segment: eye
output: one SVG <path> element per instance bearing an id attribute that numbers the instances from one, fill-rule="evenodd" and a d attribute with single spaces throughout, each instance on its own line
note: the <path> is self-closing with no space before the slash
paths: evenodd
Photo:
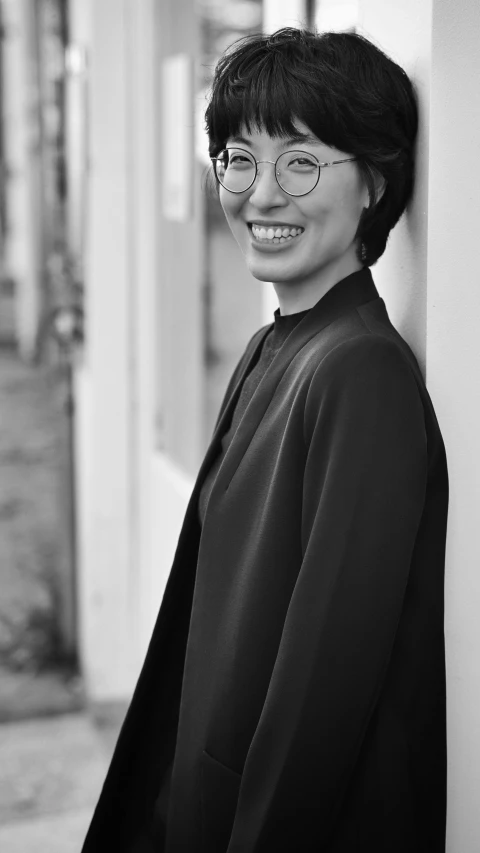
<path id="1" fill-rule="evenodd" d="M 305 171 L 311 169 L 316 169 L 317 165 L 316 161 L 309 157 L 304 155 L 296 155 L 288 159 L 287 168 L 297 170 Z"/>
<path id="2" fill-rule="evenodd" d="M 231 167 L 239 168 L 252 165 L 252 159 L 247 155 L 240 152 L 233 152 L 235 153 L 230 153 L 227 161 L 227 165 Z"/>

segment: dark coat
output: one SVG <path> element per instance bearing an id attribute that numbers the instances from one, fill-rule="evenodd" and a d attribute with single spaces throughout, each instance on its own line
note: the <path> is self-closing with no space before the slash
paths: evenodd
<path id="1" fill-rule="evenodd" d="M 445 448 L 432 404 L 413 352 L 392 325 L 367 268 L 337 283 L 293 329 L 263 377 L 231 442 L 214 484 L 202 531 L 197 516 L 198 494 L 234 408 L 244 376 L 272 323 L 261 328 L 251 339 L 232 376 L 211 441 L 190 498 L 165 593 L 144 664 L 82 852 L 132 853 L 146 849 L 177 853 L 443 853 L 445 848 L 446 790 L 446 710 L 444 631 L 444 567 L 448 504 L 448 478 Z M 165 844 L 143 848 L 140 841 L 176 745 Z"/>

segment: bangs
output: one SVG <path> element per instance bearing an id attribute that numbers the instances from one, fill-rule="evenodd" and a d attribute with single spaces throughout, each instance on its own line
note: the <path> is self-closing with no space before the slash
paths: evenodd
<path id="1" fill-rule="evenodd" d="M 348 152 L 353 140 L 345 121 L 345 110 L 352 106 L 344 103 L 340 106 L 338 97 L 331 97 L 335 88 L 328 79 L 328 75 L 317 62 L 313 67 L 304 56 L 290 55 L 287 63 L 282 52 L 265 44 L 265 39 L 254 47 L 251 36 L 239 42 L 250 41 L 250 49 L 246 54 L 238 52 L 238 41 L 231 47 L 235 50 L 223 56 L 217 66 L 211 97 L 205 116 L 209 142 L 209 154 L 214 157 L 226 144 L 228 138 L 240 135 L 244 127 L 249 133 L 255 130 L 267 132 L 272 137 L 287 138 L 300 143 L 307 140 L 307 136 L 299 132 L 294 122 L 301 120 L 317 138 L 325 144 Z M 312 88 L 312 70 L 314 74 L 315 84 Z"/>

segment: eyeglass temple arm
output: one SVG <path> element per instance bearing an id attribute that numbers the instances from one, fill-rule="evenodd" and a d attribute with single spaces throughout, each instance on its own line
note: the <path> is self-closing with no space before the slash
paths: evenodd
<path id="1" fill-rule="evenodd" d="M 346 162 L 356 161 L 359 158 L 344 158 L 344 159 L 328 162 L 320 162 L 318 165 L 322 167 L 330 166 Z"/>
<path id="2" fill-rule="evenodd" d="M 318 166 L 325 167 L 330 166 L 346 162 L 352 162 L 357 160 L 359 158 L 344 158 L 344 159 L 328 162 L 318 162 Z M 267 161 L 255 161 L 257 164 L 265 162 L 275 164 L 276 161 L 271 161 L 265 160 Z M 218 157 L 210 157 L 211 160 L 218 160 L 222 158 Z"/>

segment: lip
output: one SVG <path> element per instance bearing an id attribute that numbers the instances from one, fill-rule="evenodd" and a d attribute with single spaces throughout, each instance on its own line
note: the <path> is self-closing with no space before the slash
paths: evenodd
<path id="1" fill-rule="evenodd" d="M 256 251 L 268 253 L 283 251 L 287 250 L 292 247 L 290 245 L 303 237 L 304 231 L 295 237 L 282 243 L 263 243 L 256 240 L 252 232 L 251 223 L 248 223 L 248 230 L 250 238 L 250 244 Z M 300 226 L 291 226 L 295 228 Z M 257 222 L 253 223 L 257 225 Z"/>

